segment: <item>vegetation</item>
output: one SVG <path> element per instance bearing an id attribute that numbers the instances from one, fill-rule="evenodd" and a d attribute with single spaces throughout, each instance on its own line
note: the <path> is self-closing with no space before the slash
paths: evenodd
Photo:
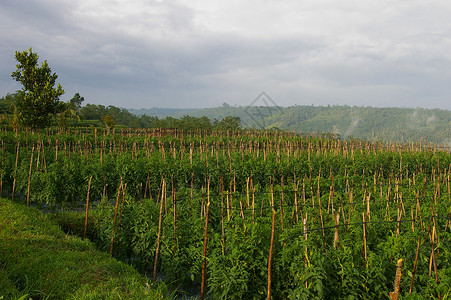
<path id="1" fill-rule="evenodd" d="M 64 91 L 59 83 L 55 88 L 56 80 L 58 77 L 55 73 L 51 74 L 51 70 L 46 61 L 43 62 L 39 68 L 38 63 L 39 56 L 30 49 L 28 51 L 16 52 L 15 57 L 18 62 L 17 70 L 12 73 L 12 77 L 23 85 L 23 89 L 21 95 L 16 103 L 19 123 L 23 126 L 33 128 L 43 128 L 49 126 L 53 117 L 64 110 L 64 105 L 59 101 L 59 97 L 64 94 Z"/>
<path id="2" fill-rule="evenodd" d="M 150 285 L 147 280 L 126 264 L 118 262 L 104 253 L 99 252 L 90 242 L 65 234 L 50 219 L 35 208 L 27 208 L 4 199 L 0 199 L 0 295 L 6 299 L 18 299 L 26 294 L 26 299 L 162 299 L 167 291 L 162 286 Z"/>
<path id="3" fill-rule="evenodd" d="M 67 230 L 82 235 L 87 198 L 89 194 L 87 233 L 99 248 L 132 265 L 152 278 L 164 278 L 166 284 L 180 293 L 202 294 L 216 298 L 241 299 L 264 298 L 269 294 L 276 299 L 386 299 L 393 286 L 398 258 L 403 260 L 400 299 L 450 297 L 451 273 L 450 263 L 451 158 L 445 149 L 420 143 L 401 144 L 342 141 L 331 136 L 301 135 L 276 131 L 166 131 L 142 130 L 118 130 L 109 136 L 97 130 L 53 135 L 51 130 L 37 134 L 2 132 L 2 192 L 12 193 L 16 200 L 21 193 L 28 205 L 49 205 L 53 208 L 81 208 L 83 215 L 72 213 L 56 214 L 56 220 Z"/>
<path id="4" fill-rule="evenodd" d="M 278 107 L 277 109 L 269 107 L 256 107 L 247 110 L 246 106 L 234 106 L 224 105 L 220 107 L 194 110 L 166 109 L 146 109 L 136 110 L 130 109 L 129 112 L 141 115 L 157 116 L 161 118 L 179 118 L 185 115 L 196 117 L 208 116 L 213 119 L 220 119 L 229 116 L 239 117 L 244 128 L 278 128 L 289 131 L 308 133 L 328 132 L 338 134 L 344 139 L 359 139 L 373 141 L 400 142 L 406 143 L 421 140 L 438 144 L 451 145 L 451 112 L 447 110 L 415 108 L 386 108 L 343 106 L 314 106 L 300 105 L 288 107 Z"/>
<path id="5" fill-rule="evenodd" d="M 191 116 L 158 118 L 144 115 L 137 117 L 126 110 L 111 106 L 91 105 L 81 106 L 84 98 L 77 94 L 66 104 L 59 103 L 60 86 L 53 88 L 56 78 L 45 63 L 37 69 L 37 55 L 30 51 L 15 54 L 20 64 L 13 76 L 24 84 L 24 90 L 2 98 L 0 102 L 4 122 L 14 126 L 14 133 L 8 125 L 0 129 L 1 154 L 0 196 L 11 195 L 12 201 L 0 199 L 0 298 L 32 297 L 49 299 L 160 298 L 168 294 L 167 286 L 176 293 L 223 299 L 386 299 L 389 294 L 391 299 L 448 299 L 451 293 L 451 157 L 448 147 L 429 143 L 433 138 L 411 142 L 379 142 L 380 132 L 372 131 L 371 141 L 356 139 L 352 135 L 366 126 L 376 128 L 379 124 L 371 108 L 357 115 L 345 107 L 322 108 L 304 107 L 290 110 L 274 107 L 237 108 L 224 104 L 222 108 L 228 115 Z M 443 140 L 449 124 L 449 114 L 436 111 L 433 119 L 416 110 L 413 115 L 388 122 L 392 128 L 407 121 L 411 127 L 425 125 L 436 131 L 434 137 Z M 246 127 L 272 128 L 270 130 L 243 130 L 240 117 L 233 114 L 236 109 L 244 110 Z M 59 128 L 34 131 L 27 130 L 49 126 L 57 111 Z M 332 123 L 333 132 L 325 134 L 310 133 L 309 126 L 328 132 Z M 294 129 L 301 134 L 276 130 L 289 126 L 302 126 Z M 18 202 L 31 206 L 40 206 L 47 214 L 26 207 Z M 153 284 L 136 272 L 131 265 L 153 280 Z M 69 233 L 89 238 L 93 243 L 73 237 Z M 25 113 L 23 105 L 27 100 L 31 110 Z M 111 256 L 123 261 L 130 265 L 117 262 Z M 24 121 L 28 113 L 32 122 Z M 25 126 L 21 131 L 17 124 Z"/>
<path id="6" fill-rule="evenodd" d="M 53 120 L 53 125 L 66 129 L 70 127 L 87 127 L 106 128 L 112 130 L 112 128 L 159 128 L 174 129 L 193 130 L 197 129 L 210 131 L 219 130 L 237 130 L 243 127 L 240 118 L 227 116 L 219 119 L 211 119 L 205 116 L 195 117 L 186 115 L 179 118 L 168 117 L 159 119 L 161 118 L 146 115 L 136 116 L 126 110 L 113 106 L 108 106 L 89 104 L 82 106 L 84 98 L 77 93 L 67 103 L 61 102 L 61 110 Z M 17 118 L 18 114 L 17 109 L 17 105 L 22 101 L 23 95 L 22 90 L 12 94 L 8 94 L 4 97 L 0 98 L 0 124 L 18 126 L 20 125 Z"/>
<path id="7" fill-rule="evenodd" d="M 437 109 L 385 108 L 338 106 L 317 107 L 311 106 L 278 107 L 274 101 L 270 100 L 270 105 L 262 106 L 252 105 L 243 107 L 231 106 L 225 103 L 220 107 L 204 109 L 163 109 L 159 108 L 131 110 L 110 106 L 88 104 L 82 108 L 83 97 L 78 93 L 67 103 L 60 102 L 59 97 L 65 92 L 59 84 L 55 86 L 58 76 L 52 72 L 46 60 L 38 67 L 38 55 L 30 50 L 15 53 L 15 57 L 18 62 L 17 70 L 12 73 L 12 77 L 23 85 L 23 89 L 0 99 L 1 124 L 13 125 L 16 129 L 18 125 L 29 128 L 43 128 L 54 124 L 64 128 L 72 126 L 79 127 L 105 127 L 109 131 L 115 128 L 158 128 L 192 130 L 236 130 L 241 128 L 276 129 L 307 133 L 320 132 L 329 132 L 346 139 L 359 139 L 373 141 L 405 142 L 418 140 L 451 146 L 451 112 Z"/>

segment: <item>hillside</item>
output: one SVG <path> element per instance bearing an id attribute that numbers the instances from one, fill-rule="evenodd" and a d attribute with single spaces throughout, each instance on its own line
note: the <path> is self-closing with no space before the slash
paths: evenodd
<path id="1" fill-rule="evenodd" d="M 334 132 L 345 138 L 356 138 L 369 140 L 400 141 L 406 142 L 422 140 L 442 144 L 451 144 L 451 111 L 438 109 L 408 108 L 386 108 L 339 106 L 302 106 L 280 107 L 263 106 L 253 107 L 224 105 L 220 107 L 201 109 L 154 109 L 128 110 L 133 114 L 145 114 L 153 116 L 178 118 L 186 115 L 198 117 L 206 116 L 212 119 L 221 119 L 227 116 L 239 116 L 244 127 L 269 128 L 275 128 L 300 132 Z"/>

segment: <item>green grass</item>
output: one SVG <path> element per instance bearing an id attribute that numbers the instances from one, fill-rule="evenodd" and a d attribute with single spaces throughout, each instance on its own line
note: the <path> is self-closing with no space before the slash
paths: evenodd
<path id="1" fill-rule="evenodd" d="M 0 299 L 17 299 L 25 295 L 34 299 L 163 299 L 167 292 L 165 286 L 159 285 L 153 285 L 133 268 L 112 258 L 107 254 L 98 251 L 91 242 L 70 235 L 66 235 L 56 223 L 36 209 L 22 206 L 0 198 Z"/>

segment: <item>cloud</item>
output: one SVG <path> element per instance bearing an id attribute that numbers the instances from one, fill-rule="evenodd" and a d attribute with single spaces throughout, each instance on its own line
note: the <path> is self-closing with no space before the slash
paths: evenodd
<path id="1" fill-rule="evenodd" d="M 5 0 L 0 3 L 0 38 L 4 41 L 0 47 L 0 88 L 4 93 L 13 91 L 10 74 L 14 69 L 14 51 L 26 49 L 31 46 L 52 68 L 59 76 L 68 98 L 78 91 L 88 102 L 130 107 L 203 107 L 218 106 L 225 102 L 232 104 L 246 105 L 264 89 L 279 105 L 309 104 L 338 104 L 380 106 L 436 107 L 451 109 L 450 95 L 451 39 L 451 3 L 441 0 L 430 2 L 425 0 L 365 1 L 277 1 L 251 0 L 244 2 L 235 0 L 223 1 L 177 0 L 173 1 L 139 0 L 128 1 L 84 0 L 65 1 L 61 0 Z"/>

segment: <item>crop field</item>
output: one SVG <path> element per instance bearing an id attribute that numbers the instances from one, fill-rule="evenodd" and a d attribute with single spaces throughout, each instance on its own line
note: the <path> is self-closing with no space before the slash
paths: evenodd
<path id="1" fill-rule="evenodd" d="M 0 193 L 30 205 L 41 206 L 49 210 L 81 210 L 86 217 L 85 232 L 95 230 L 95 243 L 113 256 L 134 266 L 153 280 L 163 280 L 181 295 L 192 294 L 201 298 L 224 299 L 388 299 L 390 294 L 393 299 L 449 299 L 451 283 L 451 185 L 451 157 L 448 148 L 420 143 L 398 144 L 340 140 L 331 135 L 296 134 L 276 131 L 196 132 L 137 130 L 118 130 L 109 134 L 95 130 L 77 130 L 70 132 L 14 132 L 3 129 L 0 133 L 1 141 Z"/>

